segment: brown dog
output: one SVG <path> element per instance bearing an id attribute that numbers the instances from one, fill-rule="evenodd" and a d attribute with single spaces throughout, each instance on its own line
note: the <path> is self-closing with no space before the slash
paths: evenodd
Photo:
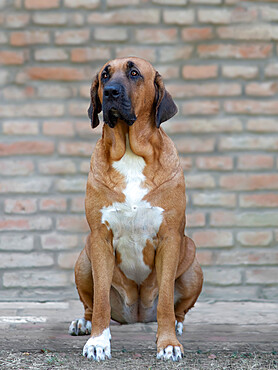
<path id="1" fill-rule="evenodd" d="M 157 358 L 179 360 L 183 354 L 183 349 L 176 336 L 182 333 L 184 316 L 196 301 L 201 291 L 203 278 L 201 269 L 195 255 L 195 246 L 193 241 L 184 235 L 186 202 L 184 176 L 174 144 L 159 125 L 176 114 L 177 109 L 170 95 L 165 89 L 161 77 L 149 63 L 141 59 L 132 57 L 113 60 L 104 65 L 91 86 L 91 105 L 88 111 L 94 129 L 99 123 L 98 114 L 103 110 L 104 123 L 102 137 L 98 142 L 92 156 L 88 180 L 85 206 L 87 218 L 91 231 L 84 249 L 81 253 L 75 267 L 76 286 L 85 310 L 84 318 L 73 321 L 68 331 L 73 335 L 92 334 L 84 347 L 83 355 L 98 361 L 111 357 L 109 324 L 111 318 L 121 323 L 149 322 L 158 321 L 157 340 Z"/>

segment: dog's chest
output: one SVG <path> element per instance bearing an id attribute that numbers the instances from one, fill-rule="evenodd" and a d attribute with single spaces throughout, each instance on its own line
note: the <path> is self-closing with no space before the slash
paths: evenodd
<path id="1" fill-rule="evenodd" d="M 152 207 L 150 203 L 143 199 L 147 193 L 147 189 L 142 186 L 145 179 L 143 172 L 145 165 L 144 159 L 134 154 L 127 143 L 127 148 L 125 154 L 120 161 L 114 162 L 113 167 L 125 177 L 126 186 L 123 192 L 125 196 L 125 203 L 114 202 L 111 206 L 102 208 L 102 223 L 108 224 L 113 233 L 113 246 L 114 250 L 119 256 L 119 267 L 128 278 L 134 280 L 137 284 L 141 284 L 148 276 L 152 269 L 145 263 L 144 252 L 147 241 L 151 243 L 156 236 L 163 218 L 163 209 L 159 207 Z"/>

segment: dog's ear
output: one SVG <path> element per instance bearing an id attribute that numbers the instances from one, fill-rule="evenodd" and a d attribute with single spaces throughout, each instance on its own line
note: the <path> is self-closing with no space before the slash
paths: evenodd
<path id="1" fill-rule="evenodd" d="M 172 98 L 170 94 L 165 88 L 161 75 L 157 72 L 156 71 L 155 82 L 154 80 L 156 92 L 155 105 L 155 117 L 156 127 L 159 128 L 161 123 L 166 121 L 173 117 L 176 113 L 177 113 L 178 109 Z"/>
<path id="2" fill-rule="evenodd" d="M 102 106 L 98 95 L 98 89 L 99 85 L 98 74 L 92 84 L 90 92 L 91 98 L 91 102 L 88 111 L 88 115 L 91 121 L 91 124 L 92 128 L 96 128 L 99 124 L 99 120 L 98 115 L 101 111 L 102 110 Z"/>

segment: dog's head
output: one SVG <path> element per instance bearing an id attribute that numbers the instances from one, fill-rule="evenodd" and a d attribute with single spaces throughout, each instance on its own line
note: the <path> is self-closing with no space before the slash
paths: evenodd
<path id="1" fill-rule="evenodd" d="M 149 62 L 139 58 L 131 57 L 112 60 L 105 64 L 97 75 L 91 86 L 91 102 L 88 113 L 93 128 L 97 127 L 99 123 L 98 115 L 103 109 L 103 114 L 104 122 L 112 128 L 116 125 L 119 120 L 123 121 L 131 127 L 138 118 L 143 117 L 154 122 L 159 129 L 161 122 L 167 121 L 177 113 L 177 108 L 171 96 L 167 91 L 164 86 L 162 78 L 155 70 Z"/>

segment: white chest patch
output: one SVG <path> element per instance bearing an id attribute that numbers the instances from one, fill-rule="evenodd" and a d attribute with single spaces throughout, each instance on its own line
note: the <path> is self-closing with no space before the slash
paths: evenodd
<path id="1" fill-rule="evenodd" d="M 146 240 L 152 240 L 157 234 L 163 218 L 163 209 L 159 207 L 152 207 L 149 202 L 142 200 L 147 193 L 147 189 L 142 187 L 145 179 L 143 172 L 145 165 L 144 159 L 134 154 L 131 149 L 127 137 L 126 154 L 118 161 L 113 163 L 114 168 L 125 177 L 126 186 L 123 192 L 125 196 L 125 203 L 114 202 L 111 206 L 102 208 L 102 223 L 108 222 L 109 226 L 113 233 L 113 245 L 114 251 L 118 251 L 121 256 L 121 262 L 119 266 L 126 276 L 131 279 L 140 284 L 147 278 L 152 270 L 143 262 L 143 250 L 146 245 Z"/>

